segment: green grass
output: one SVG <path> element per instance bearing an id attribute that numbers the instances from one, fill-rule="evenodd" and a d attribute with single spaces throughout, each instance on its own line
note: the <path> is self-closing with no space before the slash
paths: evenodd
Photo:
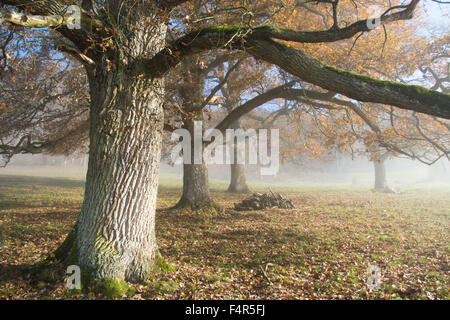
<path id="1" fill-rule="evenodd" d="M 297 209 L 238 212 L 231 210 L 233 204 L 246 196 L 226 194 L 226 182 L 212 181 L 211 186 L 213 197 L 226 208 L 225 212 L 213 217 L 203 217 L 193 212 L 170 210 L 181 194 L 180 177 L 164 176 L 160 182 L 156 222 L 157 236 L 161 254 L 171 267 L 170 271 L 157 273 L 147 284 L 132 285 L 136 293 L 125 298 L 130 299 L 312 299 L 449 299 L 449 243 L 450 187 L 404 187 L 405 192 L 399 195 L 372 193 L 369 188 L 353 188 L 345 186 L 284 186 L 270 185 L 271 190 L 281 192 L 293 200 Z M 47 299 L 93 299 L 102 297 L 94 293 L 85 294 L 67 292 L 63 278 L 53 281 L 33 276 L 28 267 L 48 256 L 60 243 L 77 219 L 83 197 L 83 182 L 77 180 L 0 176 L 0 298 Z M 383 279 L 381 290 L 369 292 L 366 286 L 368 265 L 376 265 L 382 269 Z M 260 183 L 250 186 L 255 191 L 266 191 L 268 186 Z"/>

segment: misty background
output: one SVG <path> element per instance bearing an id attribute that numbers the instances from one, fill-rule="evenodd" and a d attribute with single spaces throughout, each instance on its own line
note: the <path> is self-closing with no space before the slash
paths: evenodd
<path id="1" fill-rule="evenodd" d="M 360 186 L 372 188 L 375 179 L 373 163 L 363 156 L 353 158 L 346 154 L 336 154 L 332 160 L 312 159 L 303 159 L 300 165 L 295 165 L 291 163 L 280 163 L 280 170 L 276 176 L 261 176 L 258 165 L 246 165 L 247 183 L 287 185 L 308 185 L 312 184 L 325 185 Z M 0 175 L 19 175 L 66 178 L 84 180 L 87 168 L 87 156 L 54 156 L 43 154 L 35 155 L 18 155 L 14 156 L 8 166 L 0 169 Z M 443 158 L 431 166 L 410 159 L 390 158 L 385 163 L 386 168 L 387 182 L 390 187 L 422 187 L 432 184 L 450 185 L 450 160 Z M 450 6 L 431 1 L 424 1 L 425 13 L 423 23 L 419 28 L 419 32 L 430 36 L 447 33 L 450 22 Z M 161 163 L 160 178 L 178 182 L 182 186 L 182 165 L 176 165 L 172 166 L 162 161 Z M 209 165 L 208 169 L 210 181 L 223 181 L 229 184 L 230 176 L 230 165 Z"/>
<path id="2" fill-rule="evenodd" d="M 365 157 L 357 157 L 353 159 L 348 155 L 336 154 L 332 160 L 310 159 L 302 159 L 299 164 L 287 163 L 280 163 L 280 170 L 276 176 L 261 176 L 258 165 L 246 165 L 247 181 L 251 184 L 271 184 L 292 186 L 299 185 L 322 185 L 361 186 L 372 188 L 374 181 L 374 171 L 373 164 Z M 13 158 L 6 168 L 0 168 L 0 175 L 18 175 L 66 178 L 84 180 L 87 168 L 87 156 L 53 156 L 42 154 L 36 155 L 18 155 Z M 432 184 L 439 184 L 450 185 L 450 162 L 444 158 L 430 166 L 412 160 L 397 158 L 391 158 L 385 162 L 388 186 L 402 188 L 426 186 Z M 176 165 L 172 166 L 164 162 L 161 164 L 160 177 L 163 183 L 167 180 L 181 184 L 182 180 L 182 165 Z M 208 165 L 210 181 L 223 181 L 228 183 L 230 179 L 230 165 Z"/>

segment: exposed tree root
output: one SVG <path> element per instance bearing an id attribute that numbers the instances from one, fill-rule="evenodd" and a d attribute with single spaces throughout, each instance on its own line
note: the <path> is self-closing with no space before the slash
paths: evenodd
<path id="1" fill-rule="evenodd" d="M 380 193 L 384 193 L 399 194 L 403 193 L 404 192 L 398 189 L 389 187 L 390 186 L 386 186 L 383 188 L 376 188 L 372 189 L 372 192 Z"/>
<path id="2" fill-rule="evenodd" d="M 227 192 L 233 193 L 244 194 L 249 193 L 250 191 L 249 187 L 245 184 L 238 185 L 230 184 L 230 185 L 227 190 Z"/>
<path id="3" fill-rule="evenodd" d="M 215 215 L 223 212 L 224 208 L 211 199 L 206 199 L 199 201 L 193 202 L 186 198 L 187 197 L 182 197 L 178 203 L 172 209 L 180 210 L 184 210 L 193 211 L 198 214 Z"/>

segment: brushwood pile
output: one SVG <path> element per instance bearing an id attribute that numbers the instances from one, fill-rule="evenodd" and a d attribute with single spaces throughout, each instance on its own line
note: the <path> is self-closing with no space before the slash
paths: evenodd
<path id="1" fill-rule="evenodd" d="M 291 200 L 286 198 L 278 193 L 274 193 L 271 191 L 267 193 L 254 193 L 249 197 L 243 200 L 239 203 L 235 203 L 234 209 L 238 211 L 259 210 L 263 210 L 272 208 L 291 209 L 295 208 Z"/>

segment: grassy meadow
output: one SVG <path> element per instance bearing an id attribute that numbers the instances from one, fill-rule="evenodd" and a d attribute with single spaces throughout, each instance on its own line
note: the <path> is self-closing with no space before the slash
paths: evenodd
<path id="1" fill-rule="evenodd" d="M 181 194 L 180 179 L 165 177 L 160 182 L 156 223 L 157 235 L 160 251 L 170 266 L 167 270 L 156 273 L 147 283 L 132 286 L 135 290 L 124 299 L 449 299 L 449 252 L 450 187 L 425 186 L 405 188 L 403 194 L 383 194 L 371 192 L 369 187 L 328 186 L 271 186 L 271 190 L 279 192 L 293 200 L 296 210 L 274 209 L 262 211 L 233 211 L 234 204 L 247 196 L 226 194 L 227 183 L 212 181 L 211 188 L 215 199 L 226 209 L 215 215 L 205 213 L 171 210 Z M 84 181 L 75 179 L 0 175 L 0 299 L 93 299 L 102 297 L 90 292 L 67 291 L 65 287 L 64 267 L 57 261 L 53 261 L 51 269 L 39 270 L 35 264 L 49 257 L 75 223 L 82 203 Z M 367 287 L 369 265 L 380 267 L 382 274 L 381 289 L 369 291 Z M 250 184 L 251 190 L 264 192 L 268 190 L 263 184 Z"/>

